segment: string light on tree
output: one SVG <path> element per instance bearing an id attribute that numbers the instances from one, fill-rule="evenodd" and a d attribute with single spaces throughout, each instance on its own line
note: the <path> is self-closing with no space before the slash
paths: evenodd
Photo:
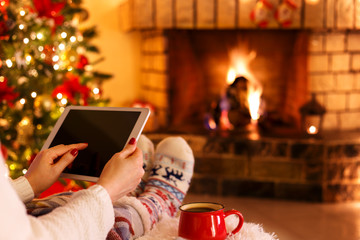
<path id="1" fill-rule="evenodd" d="M 79 28 L 79 25 L 84 18 L 80 18 L 79 12 L 87 12 L 81 6 L 80 1 L 24 0 L 0 0 L 0 106 L 2 110 L 0 117 L 0 138 L 1 146 L 7 150 L 7 163 L 9 167 L 11 177 L 15 178 L 25 173 L 30 161 L 41 148 L 48 135 L 66 106 L 71 105 L 105 105 L 109 101 L 101 97 L 101 84 L 111 76 L 100 71 L 94 74 L 92 67 L 87 58 L 88 54 L 92 53 L 99 54 L 98 49 L 90 42 L 96 35 L 95 28 L 89 27 Z M 85 32 L 86 38 L 82 37 Z"/>

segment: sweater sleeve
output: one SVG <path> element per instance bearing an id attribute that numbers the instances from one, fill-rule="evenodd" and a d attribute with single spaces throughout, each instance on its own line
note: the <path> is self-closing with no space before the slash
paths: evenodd
<path id="1" fill-rule="evenodd" d="M 18 195 L 22 202 L 26 203 L 30 201 L 34 198 L 34 193 L 32 188 L 30 184 L 27 179 L 23 176 L 20 177 L 14 180 L 11 180 L 11 182 L 12 186 Z"/>
<path id="2" fill-rule="evenodd" d="M 87 239 L 92 240 L 105 239 L 114 222 L 114 213 L 110 197 L 105 189 L 99 185 L 95 185 L 88 189 L 80 191 L 74 194 L 70 202 L 64 206 L 56 209 L 46 215 L 37 218 L 27 215 L 25 207 L 21 200 L 10 184 L 3 164 L 0 164 L 0 189 L 1 193 L 0 204 L 0 239 L 6 239 L 10 240 L 21 239 L 75 239 Z"/>

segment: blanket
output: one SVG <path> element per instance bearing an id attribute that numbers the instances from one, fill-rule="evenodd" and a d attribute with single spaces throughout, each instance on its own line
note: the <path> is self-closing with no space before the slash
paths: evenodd
<path id="1" fill-rule="evenodd" d="M 165 215 L 162 220 L 148 233 L 144 236 L 137 239 L 140 240 L 180 240 L 177 233 L 178 229 L 179 218 L 172 218 Z M 245 222 L 241 230 L 236 234 L 228 236 L 226 240 L 278 240 L 278 239 L 275 233 L 266 233 L 260 224 L 252 223 L 247 223 Z M 229 232 L 236 227 L 238 221 L 235 216 L 230 216 L 226 218 L 226 226 Z"/>

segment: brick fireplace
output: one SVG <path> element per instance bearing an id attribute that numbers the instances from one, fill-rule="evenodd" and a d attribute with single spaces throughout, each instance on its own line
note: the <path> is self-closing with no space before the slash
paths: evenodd
<path id="1" fill-rule="evenodd" d="M 267 28 L 261 28 L 250 19 L 250 15 L 260 1 L 250 0 L 127 0 L 120 7 L 123 31 L 140 31 L 142 37 L 141 93 L 143 100 L 155 106 L 157 127 L 147 134 L 156 141 L 166 136 L 165 129 L 181 134 L 189 141 L 194 151 L 197 160 L 191 192 L 227 195 L 241 195 L 322 201 L 360 200 L 360 135 L 356 133 L 360 128 L 360 57 L 360 5 L 358 1 L 293 0 L 297 8 L 292 12 L 291 25 L 285 28 L 280 25 L 274 17 L 269 17 Z M 185 115 L 187 109 L 205 101 L 197 99 L 202 95 L 209 96 L 209 92 L 198 92 L 201 85 L 194 74 L 180 80 L 180 83 L 174 84 L 174 65 L 181 65 L 180 59 L 173 58 L 173 53 L 177 55 L 174 39 L 201 33 L 207 35 L 214 39 L 220 35 L 245 36 L 271 36 L 270 42 L 276 42 L 276 36 L 292 35 L 288 38 L 283 37 L 283 42 L 298 36 L 289 47 L 279 40 L 279 46 L 269 45 L 268 48 L 287 49 L 297 46 L 297 50 L 291 57 L 298 57 L 289 67 L 293 71 L 280 76 L 285 79 L 285 83 L 276 83 L 280 88 L 266 88 L 263 93 L 279 102 L 289 102 L 286 106 L 277 107 L 285 110 L 287 115 L 294 117 L 295 125 L 299 120 L 298 108 L 309 99 L 311 93 L 316 93 L 317 99 L 326 109 L 323 127 L 326 133 L 319 139 L 273 135 L 259 136 L 252 138 L 247 134 L 231 131 L 224 132 L 194 131 L 181 130 L 177 124 L 194 121 L 193 115 Z M 270 11 L 272 14 L 286 1 L 268 0 L 273 7 Z M 185 55 L 185 59 L 196 58 L 192 63 L 198 60 L 197 50 L 190 45 L 190 54 Z M 270 84 L 265 82 L 263 74 L 258 74 L 258 78 L 265 87 Z M 195 108 L 194 112 L 206 113 L 205 106 Z M 225 66 L 226 70 L 219 74 L 222 80 L 229 66 Z M 185 37 L 179 41 L 184 44 L 190 39 Z M 184 101 L 184 109 L 175 107 Z M 179 99 L 179 93 L 183 98 L 180 103 L 173 100 Z M 287 96 L 281 99 L 274 98 L 282 94 Z M 183 71 L 193 65 L 189 64 L 179 71 Z M 203 126 L 195 125 L 197 130 Z M 199 70 L 189 68 L 191 72 Z M 184 114 L 175 116 L 179 112 Z M 291 72 L 294 77 L 290 79 Z"/>

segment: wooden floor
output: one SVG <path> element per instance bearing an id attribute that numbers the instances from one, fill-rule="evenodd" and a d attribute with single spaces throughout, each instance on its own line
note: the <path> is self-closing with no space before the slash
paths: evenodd
<path id="1" fill-rule="evenodd" d="M 241 211 L 244 217 L 245 222 L 258 223 L 262 224 L 266 232 L 275 233 L 280 240 L 360 240 L 360 202 L 330 204 L 288 201 L 264 199 L 253 198 L 219 197 L 200 195 L 188 195 L 183 202 L 197 202 L 201 201 L 212 202 L 218 202 L 224 204 L 226 209 L 235 209 Z"/>

